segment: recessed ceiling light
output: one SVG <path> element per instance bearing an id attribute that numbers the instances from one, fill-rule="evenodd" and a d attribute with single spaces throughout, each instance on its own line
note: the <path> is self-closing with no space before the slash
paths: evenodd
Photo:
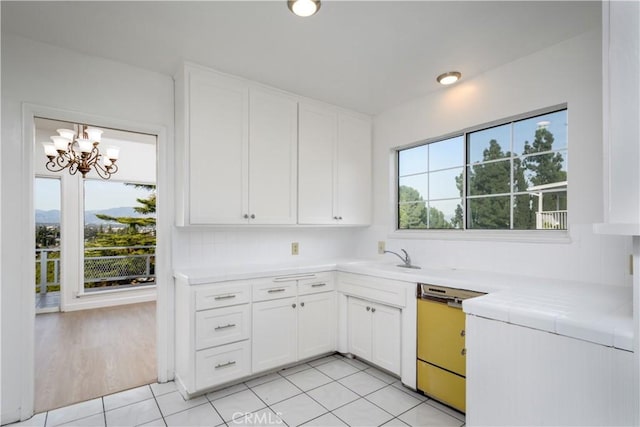
<path id="1" fill-rule="evenodd" d="M 447 72 L 442 74 L 437 77 L 437 80 L 440 84 L 445 85 L 449 85 L 454 83 L 460 79 L 461 77 L 461 73 L 456 71 L 450 71 L 452 72 Z"/>
<path id="2" fill-rule="evenodd" d="M 320 0 L 288 0 L 287 3 L 288 7 L 292 12 L 298 16 L 305 17 L 311 16 L 315 14 L 320 8 L 321 4 Z"/>

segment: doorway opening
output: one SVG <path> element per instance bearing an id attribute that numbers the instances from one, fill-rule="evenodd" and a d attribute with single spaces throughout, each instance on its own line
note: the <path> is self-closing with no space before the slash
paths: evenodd
<path id="1" fill-rule="evenodd" d="M 156 136 L 102 127 L 97 123 L 78 124 L 36 117 L 34 156 L 34 206 L 36 210 L 36 278 L 35 361 L 35 412 L 41 412 L 125 390 L 157 381 L 156 338 L 156 290 L 155 267 L 156 231 Z M 80 173 L 70 174 L 68 168 L 58 172 L 47 170 L 41 142 L 46 141 L 60 129 L 83 129 L 85 125 L 103 129 L 101 147 L 119 146 L 118 172 L 105 180 L 91 170 L 84 178 Z"/>

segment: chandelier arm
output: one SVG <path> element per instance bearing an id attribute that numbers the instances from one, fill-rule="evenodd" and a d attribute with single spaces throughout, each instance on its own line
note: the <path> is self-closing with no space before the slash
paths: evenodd
<path id="1" fill-rule="evenodd" d="M 73 161 L 69 166 L 69 171 L 70 175 L 74 175 L 77 173 L 79 165 L 77 161 Z"/>
<path id="2" fill-rule="evenodd" d="M 116 173 L 111 171 L 109 167 L 105 168 L 97 162 L 96 161 L 93 165 L 93 166 L 98 175 L 103 179 L 107 180 L 111 177 L 112 173 Z"/>

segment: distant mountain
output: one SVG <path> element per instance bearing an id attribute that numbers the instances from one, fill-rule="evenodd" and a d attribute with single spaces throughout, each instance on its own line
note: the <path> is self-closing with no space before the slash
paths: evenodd
<path id="1" fill-rule="evenodd" d="M 117 217 L 141 217 L 148 216 L 135 212 L 134 207 L 120 207 L 116 208 L 101 210 L 85 211 L 85 225 L 94 224 L 98 225 L 103 224 L 108 224 L 109 222 L 97 218 L 96 214 L 102 214 Z M 50 210 L 46 211 L 42 210 L 36 210 L 35 215 L 35 220 L 36 224 L 60 224 L 60 210 Z"/>

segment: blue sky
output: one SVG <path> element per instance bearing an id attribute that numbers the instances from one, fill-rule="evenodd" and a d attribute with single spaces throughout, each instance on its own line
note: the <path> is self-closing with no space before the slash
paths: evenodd
<path id="1" fill-rule="evenodd" d="M 137 198 L 145 198 L 149 196 L 150 192 L 144 189 L 137 189 L 132 186 L 127 186 L 119 182 L 99 180 L 85 180 L 85 210 L 99 210 L 117 207 L 130 207 L 139 205 L 136 201 Z M 36 178 L 34 192 L 34 207 L 38 210 L 60 210 L 60 179 Z"/>

